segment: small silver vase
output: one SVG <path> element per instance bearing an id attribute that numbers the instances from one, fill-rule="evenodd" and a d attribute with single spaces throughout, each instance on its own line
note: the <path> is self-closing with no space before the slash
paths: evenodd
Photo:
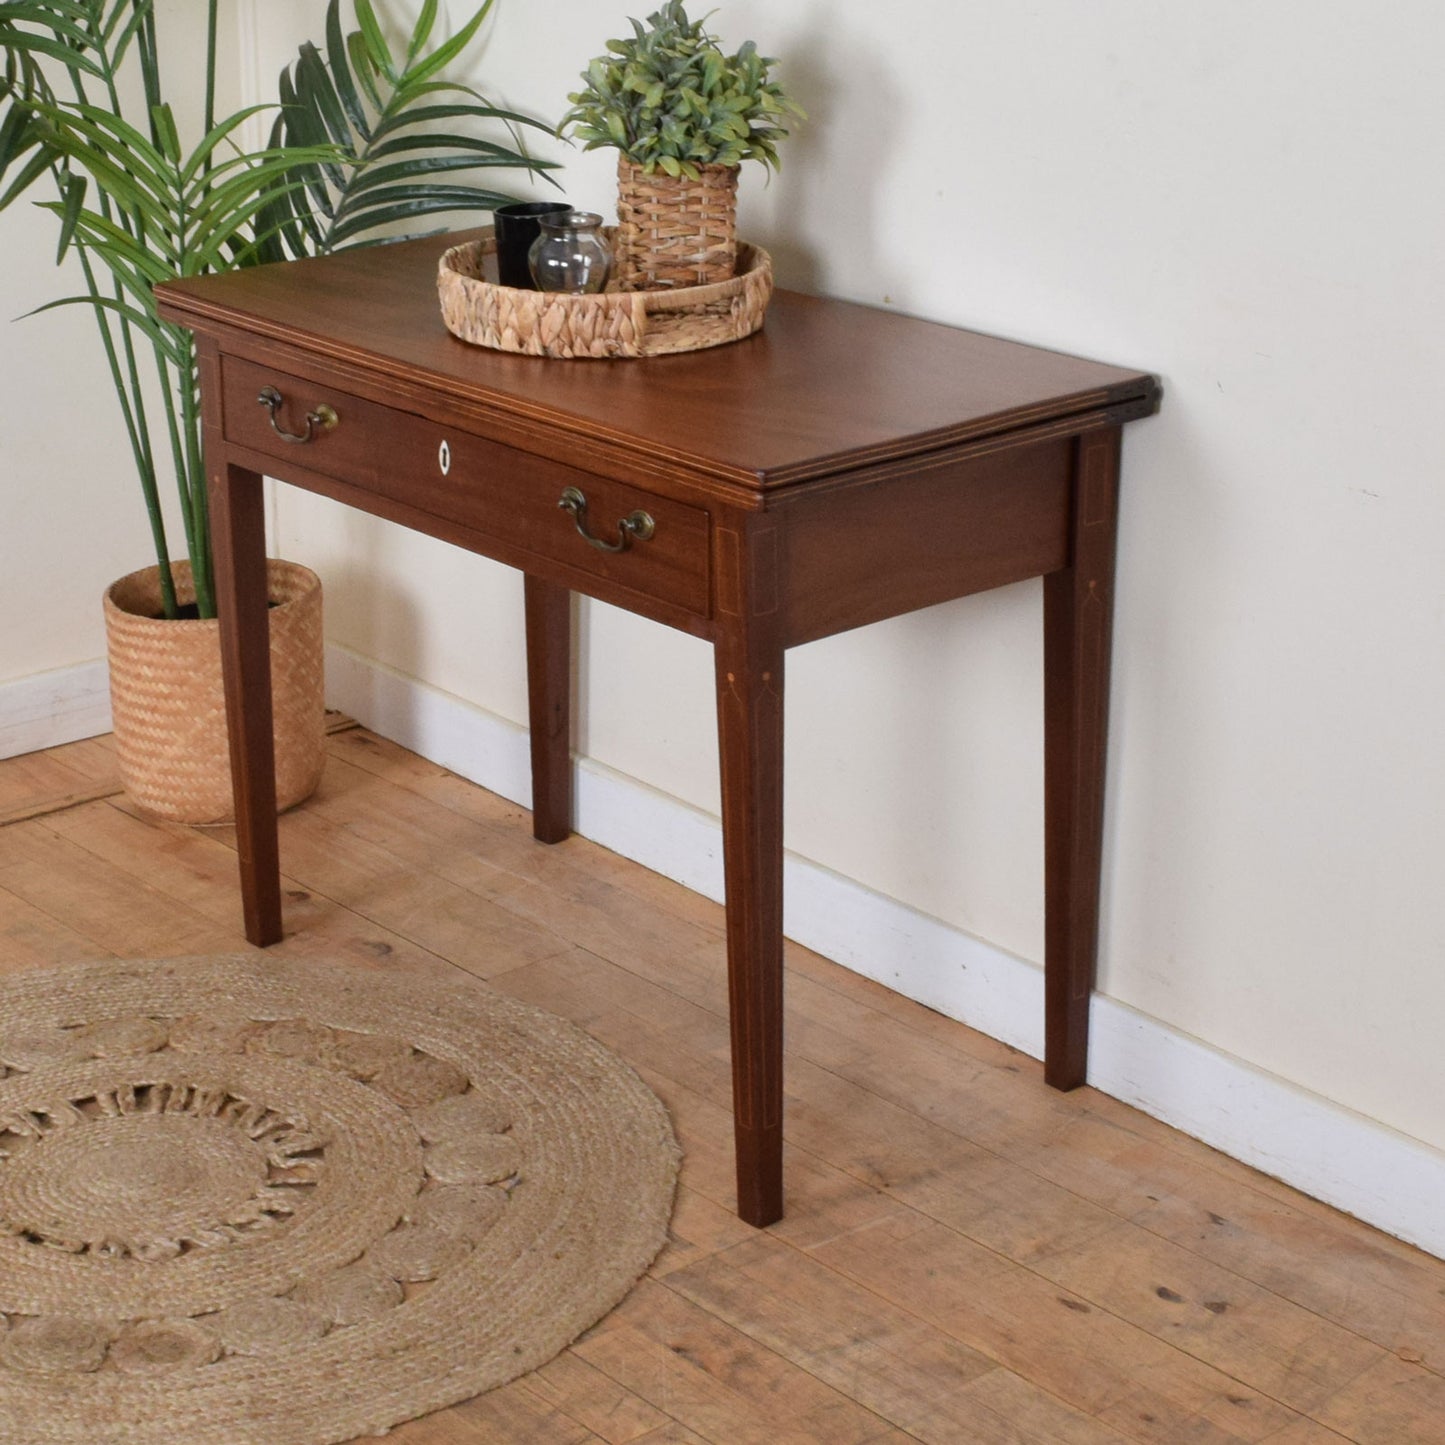
<path id="1" fill-rule="evenodd" d="M 600 292 L 604 289 L 612 264 L 612 252 L 601 233 L 602 217 L 594 213 L 571 211 L 564 214 L 538 217 L 539 233 L 529 252 L 529 265 L 538 290 L 580 294 Z"/>

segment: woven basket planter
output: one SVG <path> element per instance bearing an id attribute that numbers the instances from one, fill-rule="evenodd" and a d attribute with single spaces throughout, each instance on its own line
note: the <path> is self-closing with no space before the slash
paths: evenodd
<path id="1" fill-rule="evenodd" d="M 623 289 L 639 290 L 706 285 L 728 280 L 734 275 L 737 251 L 736 226 L 738 166 L 700 166 L 700 180 L 670 176 L 660 171 L 649 174 L 624 156 L 618 157 L 618 223 L 614 261 Z"/>
<path id="2" fill-rule="evenodd" d="M 135 804 L 145 812 L 177 822 L 213 824 L 235 820 L 217 620 L 164 620 L 157 567 L 151 566 L 114 582 L 104 597 L 114 729 L 121 780 Z M 268 563 L 269 611 L 278 804 L 282 810 L 308 798 L 319 782 L 324 762 L 322 587 L 313 571 L 273 558 Z M 195 601 L 189 562 L 173 564 L 177 596 L 182 605 Z"/>

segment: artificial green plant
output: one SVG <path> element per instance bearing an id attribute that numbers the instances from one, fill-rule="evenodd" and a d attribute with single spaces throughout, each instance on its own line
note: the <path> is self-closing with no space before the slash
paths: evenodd
<path id="1" fill-rule="evenodd" d="M 737 165 L 751 158 L 778 169 L 777 143 L 787 135 L 786 117 L 805 117 L 770 74 L 776 60 L 760 55 L 751 40 L 729 55 L 705 29 L 705 20 L 690 21 L 681 0 L 669 0 L 643 24 L 632 18 L 633 36 L 607 41 L 607 54 L 594 59 L 583 73 L 584 88 L 568 97 L 572 105 L 558 128 L 584 142 L 584 149 L 614 147 L 649 174 L 658 171 L 697 180 L 700 165 Z"/>
<path id="2" fill-rule="evenodd" d="M 218 0 L 207 0 L 204 111 L 200 137 L 185 142 L 165 93 L 162 39 L 152 0 L 0 0 L 0 211 L 48 178 L 54 195 L 38 203 L 58 219 L 58 261 L 74 250 L 86 290 L 38 309 L 82 303 L 93 309 L 148 512 L 167 617 L 179 614 L 161 494 L 162 472 L 173 470 L 200 617 L 215 616 L 195 351 L 191 332 L 159 319 L 151 290 L 156 281 L 228 270 L 290 255 L 317 254 L 387 239 L 386 228 L 455 210 L 488 210 L 515 197 L 464 180 L 493 168 L 547 169 L 524 154 L 514 127 L 538 123 L 493 106 L 475 91 L 440 76 L 478 32 L 494 0 L 486 0 L 448 40 L 432 45 L 439 0 L 424 0 L 401 54 L 388 41 L 370 0 L 352 0 L 357 29 L 344 32 L 338 0 L 331 0 L 325 18 L 325 52 L 308 42 L 280 76 L 280 109 L 264 149 L 244 150 L 238 136 L 259 105 L 217 118 Z M 460 133 L 474 122 L 504 122 L 514 147 Z M 167 58 L 193 72 L 193 56 Z"/>

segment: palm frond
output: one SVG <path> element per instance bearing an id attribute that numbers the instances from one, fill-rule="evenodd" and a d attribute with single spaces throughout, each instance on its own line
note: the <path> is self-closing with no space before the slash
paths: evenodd
<path id="1" fill-rule="evenodd" d="M 152 12 L 152 0 L 117 0 L 110 15 L 101 27 L 102 42 L 112 70 L 119 71 L 132 45 L 150 19 Z"/>
<path id="2" fill-rule="evenodd" d="M 13 49 L 17 56 L 21 54 L 36 60 L 43 58 L 57 61 L 68 69 L 76 69 L 97 78 L 102 76 L 102 70 L 86 52 L 86 38 L 83 33 L 77 32 L 74 39 L 70 38 L 70 27 L 57 25 L 56 31 L 46 34 L 31 32 L 16 27 L 8 28 L 5 37 L 6 49 Z M 0 22 L 6 18 L 0 14 Z M 25 8 L 43 9 L 36 6 Z"/>
<path id="3" fill-rule="evenodd" d="M 21 167 L 11 183 L 0 195 L 0 210 L 3 210 L 28 189 L 35 180 L 51 168 L 52 156 L 44 149 L 36 151 Z M 1 176 L 6 168 L 0 168 Z"/>
<path id="4" fill-rule="evenodd" d="M 167 613 L 174 616 L 175 596 L 159 483 L 164 455 L 171 462 L 201 616 L 214 616 L 194 341 L 189 333 L 159 319 L 152 288 L 160 281 L 383 240 L 389 228 L 460 210 L 490 210 L 510 197 L 483 183 L 490 172 L 525 170 L 542 177 L 552 166 L 527 157 L 521 128 L 551 129 L 523 115 L 492 106 L 477 91 L 439 78 L 477 34 L 493 2 L 485 0 L 450 38 L 435 44 L 440 0 L 422 0 L 402 49 L 389 45 L 371 0 L 352 0 L 356 29 L 346 31 L 339 0 L 327 4 L 323 46 L 305 44 L 280 78 L 278 112 L 265 147 L 251 151 L 238 144 L 238 132 L 263 106 L 214 117 L 217 0 L 207 3 L 204 134 L 193 145 L 163 94 L 156 0 L 0 0 L 0 212 L 49 177 L 55 196 L 38 203 L 58 220 L 58 258 L 76 255 L 87 290 L 35 308 L 39 312 L 85 304 L 91 309 L 117 395 L 151 526 Z M 160 388 L 141 375 L 149 353 Z M 489 125 L 506 130 L 502 142 L 485 135 Z"/>
<path id="5" fill-rule="evenodd" d="M 404 58 L 391 50 L 369 0 L 354 0 L 358 29 L 347 36 L 342 30 L 339 0 L 331 0 L 326 14 L 326 53 L 305 44 L 277 82 L 283 105 L 270 144 L 294 147 L 332 141 L 343 154 L 333 164 L 315 163 L 301 172 L 305 185 L 276 196 L 261 218 L 270 236 L 268 255 L 297 255 L 372 243 L 397 223 L 455 210 L 488 211 L 516 197 L 481 182 L 486 172 L 503 168 L 542 176 L 556 164 L 528 157 L 518 141 L 518 126 L 551 131 L 532 117 L 493 106 L 469 88 L 435 78 L 470 43 L 489 12 L 493 0 L 486 0 L 451 38 L 429 49 L 438 7 L 423 3 L 405 46 Z M 474 136 L 462 128 L 503 124 L 515 145 Z M 442 176 L 473 184 L 439 186 L 434 178 Z"/>
<path id="6" fill-rule="evenodd" d="M 364 140 L 370 140 L 371 134 L 366 109 L 357 90 L 348 61 L 347 41 L 342 28 L 338 6 L 333 5 L 328 8 L 325 27 L 329 72 L 334 82 L 338 96 L 353 129 Z"/>
<path id="7" fill-rule="evenodd" d="M 199 142 L 181 170 L 182 185 L 189 185 L 207 164 L 213 163 L 215 152 L 226 141 L 248 120 L 254 116 L 274 108 L 264 104 L 247 107 L 218 123 Z M 189 200 L 191 191 L 186 193 Z"/>
<path id="8" fill-rule="evenodd" d="M 461 85 L 445 82 L 432 82 L 425 89 L 425 93 L 447 92 L 472 96 L 477 103 L 463 102 L 425 106 L 413 104 L 407 109 L 379 120 L 372 135 L 378 140 L 403 128 L 423 125 L 435 128 L 438 122 L 465 119 L 484 119 L 547 129 L 534 119 L 523 114 L 491 105 L 477 92 Z M 438 144 L 444 143 L 450 131 L 434 129 L 432 133 L 438 137 Z M 540 170 L 557 168 L 554 162 L 533 161 Z"/>

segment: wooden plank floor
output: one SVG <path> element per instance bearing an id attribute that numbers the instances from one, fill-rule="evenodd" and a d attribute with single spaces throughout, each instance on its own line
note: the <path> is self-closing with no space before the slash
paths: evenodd
<path id="1" fill-rule="evenodd" d="M 574 1442 L 880 1445 L 884 1442 L 1156 1442 L 1167 1445 L 1445 1442 L 1445 1264 L 1324 1207 L 1087 1088 L 1065 1096 L 1044 1088 L 1037 1063 L 795 946 L 788 949 L 787 1218 L 761 1233 L 733 1218 L 722 910 L 580 838 L 549 848 L 532 842 L 525 812 L 360 729 L 335 732 L 322 790 L 282 822 L 287 938 L 275 951 L 445 979 L 463 972 L 571 1018 L 631 1061 L 671 1108 L 686 1155 L 671 1243 L 628 1301 L 545 1369 L 474 1401 L 395 1430 L 396 1445 L 570 1445 Z M 77 960 L 242 950 L 231 834 L 145 822 L 117 790 L 106 738 L 0 763 L 0 970 Z"/>

